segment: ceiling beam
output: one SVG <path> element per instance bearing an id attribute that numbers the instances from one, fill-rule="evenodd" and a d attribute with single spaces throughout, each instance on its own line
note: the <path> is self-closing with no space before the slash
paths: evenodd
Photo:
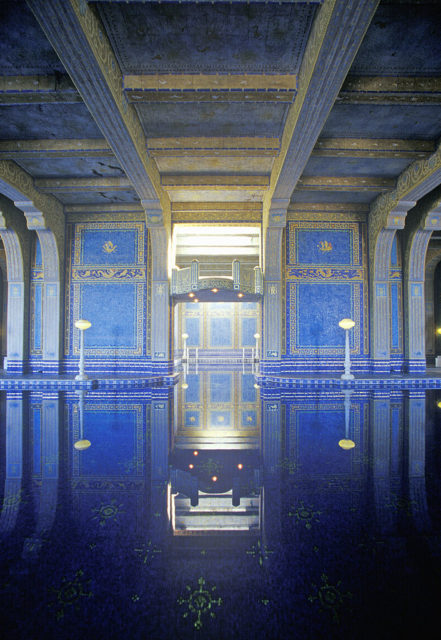
<path id="1" fill-rule="evenodd" d="M 57 76 L 55 75 L 31 75 L 27 76 L 0 76 L 0 104 L 7 104 L 11 105 L 18 104 L 53 103 L 73 103 L 82 102 L 82 98 L 76 89 L 68 75 Z"/>
<path id="2" fill-rule="evenodd" d="M 147 141 L 147 147 L 150 153 L 154 157 L 175 157 L 190 156 L 194 157 L 203 156 L 242 156 L 246 157 L 253 156 L 269 156 L 274 157 L 280 152 L 279 138 L 250 137 L 215 137 L 211 138 L 205 137 L 181 137 L 177 138 L 149 138 Z"/>
<path id="3" fill-rule="evenodd" d="M 163 175 L 161 178 L 161 183 L 165 189 L 193 189 L 198 186 L 202 189 L 222 189 L 226 188 L 229 190 L 233 189 L 266 188 L 269 186 L 269 176 L 261 175 L 208 175 L 204 174 L 200 175 L 193 174 L 185 175 L 179 174 L 177 175 Z"/>
<path id="4" fill-rule="evenodd" d="M 424 157 L 435 150 L 435 145 L 432 141 L 420 140 L 378 139 L 336 138 L 320 138 L 317 142 L 313 150 L 311 155 L 315 157 L 337 157 L 360 158 L 411 158 Z"/>
<path id="5" fill-rule="evenodd" d="M 378 76 L 348 76 L 337 98 L 337 102 L 356 104 L 411 104 L 441 104 L 441 77 L 400 77 Z"/>
<path id="6" fill-rule="evenodd" d="M 308 41 L 298 79 L 298 93 L 295 101 L 289 108 L 282 137 L 280 155 L 275 159 L 271 175 L 271 185 L 265 197 L 264 208 L 266 223 L 272 219 L 271 207 L 275 208 L 274 219 L 280 225 L 281 208 L 285 210 L 290 198 L 308 160 L 329 113 L 333 105 L 377 7 L 379 0 L 325 0 L 316 15 Z"/>
<path id="7" fill-rule="evenodd" d="M 122 213 L 126 216 L 130 213 L 138 214 L 143 213 L 143 209 L 140 204 L 134 203 L 110 203 L 108 204 L 87 204 L 65 205 L 64 208 L 65 214 L 98 214 L 102 217 L 102 214 L 111 214 Z"/>
<path id="8" fill-rule="evenodd" d="M 40 192 L 64 192 L 107 191 L 125 191 L 134 189 L 129 178 L 123 177 L 98 177 L 96 178 L 40 178 L 34 180 L 35 186 Z"/>
<path id="9" fill-rule="evenodd" d="M 6 140 L 0 141 L 0 158 L 5 159 L 44 158 L 85 157 L 115 157 L 113 151 L 105 139 L 41 139 L 39 140 L 16 140 L 12 141 Z"/>
<path id="10" fill-rule="evenodd" d="M 124 92 L 130 102 L 204 102 L 208 101 L 223 102 L 292 102 L 295 98 L 297 90 L 297 76 L 293 74 L 149 74 L 147 75 L 125 75 L 123 81 Z"/>
<path id="11" fill-rule="evenodd" d="M 356 191 L 360 192 L 371 191 L 387 191 L 393 188 L 396 183 L 395 179 L 376 177 L 368 177 L 356 176 L 352 177 L 344 176 L 331 177 L 327 176 L 310 176 L 306 177 L 302 177 L 298 182 L 296 186 L 296 190 L 307 191 Z"/>
<path id="12" fill-rule="evenodd" d="M 137 193 L 147 209 L 156 211 L 154 226 L 163 225 L 163 213 L 169 223 L 170 207 L 169 198 L 160 185 L 159 173 L 155 162 L 147 153 L 144 133 L 134 107 L 128 103 L 122 88 L 122 76 L 118 63 L 99 17 L 91 7 L 83 0 L 26 0 L 28 4 L 82 97 L 84 102 L 110 145 Z"/>

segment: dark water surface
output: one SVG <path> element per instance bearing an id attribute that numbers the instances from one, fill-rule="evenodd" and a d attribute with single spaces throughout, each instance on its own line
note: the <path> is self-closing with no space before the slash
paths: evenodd
<path id="1" fill-rule="evenodd" d="M 71 638 L 117 639 L 226 638 L 396 638 L 409 630 L 421 637 L 435 637 L 441 586 L 441 425 L 440 392 L 406 391 L 301 392 L 254 387 L 254 375 L 223 371 L 186 375 L 176 387 L 105 393 L 3 392 L 0 440 L 1 636 L 8 639 Z M 92 442 L 89 448 L 79 451 L 72 445 L 82 437 Z"/>

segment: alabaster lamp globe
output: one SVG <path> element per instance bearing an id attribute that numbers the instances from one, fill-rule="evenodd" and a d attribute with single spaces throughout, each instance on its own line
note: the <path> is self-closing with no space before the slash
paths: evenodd
<path id="1" fill-rule="evenodd" d="M 75 327 L 80 330 L 83 331 L 91 327 L 91 322 L 87 320 L 83 319 L 80 319 L 75 322 Z"/>
<path id="2" fill-rule="evenodd" d="M 355 322 L 351 319 L 347 318 L 344 318 L 338 323 L 341 329 L 348 330 L 352 329 L 355 325 Z"/>
<path id="3" fill-rule="evenodd" d="M 74 444 L 74 448 L 77 450 L 84 450 L 90 447 L 91 446 L 91 442 L 89 440 L 85 439 L 83 439 L 76 441 Z"/>
<path id="4" fill-rule="evenodd" d="M 339 440 L 338 444 L 341 448 L 345 450 L 349 450 L 355 447 L 355 442 L 347 438 L 346 438 Z"/>
<path id="5" fill-rule="evenodd" d="M 188 339 L 189 335 L 190 334 L 184 333 L 183 332 L 182 337 L 184 340 Z"/>

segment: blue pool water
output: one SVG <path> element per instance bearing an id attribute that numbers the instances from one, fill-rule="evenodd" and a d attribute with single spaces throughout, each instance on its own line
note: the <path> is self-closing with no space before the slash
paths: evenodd
<path id="1" fill-rule="evenodd" d="M 253 638 L 396 638 L 411 630 L 431 638 L 430 624 L 436 620 L 440 591 L 441 519 L 441 392 L 412 390 L 295 391 L 272 386 L 256 388 L 254 375 L 220 370 L 181 377 L 177 386 L 118 392 L 4 392 L 2 396 L 0 446 L 1 636 L 8 639 L 90 639 Z M 73 443 L 88 438 L 91 447 L 78 451 Z"/>

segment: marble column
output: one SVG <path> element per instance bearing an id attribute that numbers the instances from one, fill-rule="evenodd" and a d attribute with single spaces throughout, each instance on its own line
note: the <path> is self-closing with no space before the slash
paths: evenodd
<path id="1" fill-rule="evenodd" d="M 62 323 L 64 307 L 63 286 L 64 261 L 59 257 L 65 253 L 60 251 L 60 247 L 64 247 L 64 223 L 62 230 L 58 224 L 52 230 L 44 213 L 37 209 L 31 201 L 16 201 L 15 205 L 25 213 L 28 229 L 36 232 L 41 246 L 43 269 L 42 330 L 42 367 L 44 373 L 59 373 L 62 350 Z"/>
<path id="2" fill-rule="evenodd" d="M 28 324 L 30 276 L 30 235 L 26 229 L 24 218 L 11 202 L 0 196 L 0 235 L 5 249 L 7 268 L 7 325 L 6 329 L 7 339 L 7 370 L 12 373 L 21 373 L 25 371 L 28 357 L 29 339 L 27 328 Z"/>
<path id="3" fill-rule="evenodd" d="M 426 369 L 425 331 L 426 315 L 424 291 L 425 266 L 427 249 L 432 232 L 441 229 L 441 189 L 437 188 L 434 193 L 423 198 L 413 210 L 405 229 L 404 268 L 404 342 L 405 370 L 411 373 L 424 373 Z"/>
<path id="4" fill-rule="evenodd" d="M 389 277 L 391 261 L 391 253 L 392 245 L 396 231 L 403 228 L 407 213 L 416 203 L 412 201 L 402 201 L 390 210 L 387 217 L 386 226 L 382 226 L 376 233 L 370 227 L 370 263 L 371 277 L 370 298 L 371 328 L 371 356 L 373 373 L 389 373 L 391 364 L 390 359 L 391 340 L 390 325 L 391 302 Z"/>

